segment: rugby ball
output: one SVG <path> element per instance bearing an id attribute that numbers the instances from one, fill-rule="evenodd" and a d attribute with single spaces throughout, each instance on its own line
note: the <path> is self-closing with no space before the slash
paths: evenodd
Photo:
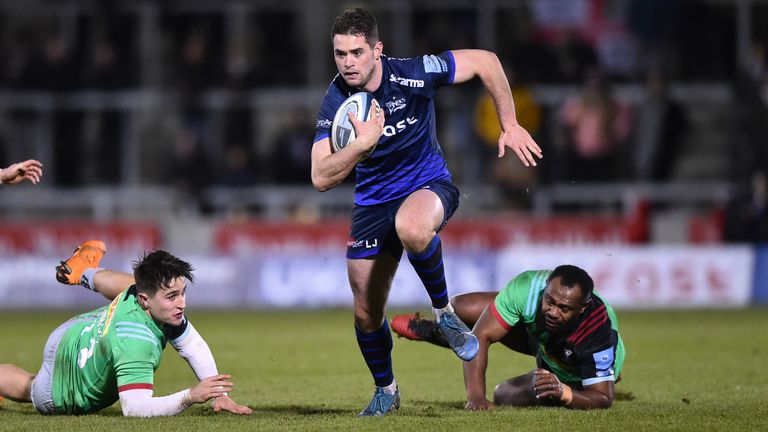
<path id="1" fill-rule="evenodd" d="M 370 110 L 374 100 L 374 96 L 370 93 L 364 92 L 358 92 L 347 98 L 340 106 L 335 114 L 331 128 L 331 143 L 332 151 L 335 152 L 342 149 L 355 139 L 356 135 L 354 128 L 347 114 L 350 113 L 356 118 L 361 121 L 368 121 Z"/>

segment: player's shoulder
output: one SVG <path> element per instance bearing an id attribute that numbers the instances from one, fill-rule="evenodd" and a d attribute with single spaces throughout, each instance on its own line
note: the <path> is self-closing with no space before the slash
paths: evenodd
<path id="1" fill-rule="evenodd" d="M 411 58 L 385 58 L 382 55 L 383 71 L 382 79 L 390 85 L 402 90 L 419 93 L 432 89 L 445 81 L 448 70 L 448 66 L 443 59 L 425 55 Z M 442 62 L 445 66 L 444 70 L 439 64 Z"/>
<path id="2" fill-rule="evenodd" d="M 509 281 L 506 288 L 509 290 L 518 290 L 528 292 L 537 292 L 541 290 L 546 286 L 546 282 L 552 271 L 550 270 L 526 270 L 517 275 Z"/>
<path id="3" fill-rule="evenodd" d="M 496 300 L 497 307 L 502 306 L 511 309 L 517 310 L 526 317 L 533 317 L 537 309 L 536 307 L 540 294 L 546 285 L 547 279 L 551 271 L 547 270 L 531 270 L 523 272 L 512 278 L 500 292 Z"/>
<path id="4" fill-rule="evenodd" d="M 324 98 L 338 101 L 339 103 L 342 101 L 352 93 L 352 89 L 348 86 L 340 74 L 336 74 L 329 84 Z"/>
<path id="5" fill-rule="evenodd" d="M 426 74 L 437 73 L 444 73 L 449 72 L 451 64 L 453 61 L 453 56 L 449 50 L 439 54 L 428 54 L 412 57 L 397 58 L 393 57 L 381 56 L 383 64 L 395 70 L 405 70 L 414 72 L 418 72 Z"/>
<path id="6" fill-rule="evenodd" d="M 115 336 L 114 341 L 117 347 L 124 351 L 138 350 L 147 351 L 153 351 L 157 350 L 161 351 L 164 347 L 164 336 L 161 330 L 157 326 L 142 319 L 136 314 L 127 314 L 116 318 L 111 330 Z"/>
<path id="7" fill-rule="evenodd" d="M 569 342 L 575 346 L 578 351 L 585 353 L 591 353 L 615 344 L 615 337 L 612 328 L 608 306 L 600 299 L 594 296 L 583 313 L 579 323 L 567 338 Z"/>
<path id="8" fill-rule="evenodd" d="M 331 113 L 335 113 L 338 108 L 342 103 L 351 93 L 351 89 L 346 84 L 341 76 L 338 73 L 329 84 L 321 102 L 321 113 L 325 111 L 325 115 L 330 117 Z M 330 122 L 332 119 L 326 119 Z"/>

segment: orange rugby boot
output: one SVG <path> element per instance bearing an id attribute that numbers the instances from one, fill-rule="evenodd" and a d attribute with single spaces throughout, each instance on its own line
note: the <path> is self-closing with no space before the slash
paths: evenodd
<path id="1" fill-rule="evenodd" d="M 84 279 L 83 272 L 89 268 L 97 268 L 106 251 L 106 247 L 103 241 L 96 240 L 90 240 L 79 245 L 70 258 L 65 261 L 61 261 L 56 268 L 56 278 L 60 283 L 72 285 L 89 284 L 91 283 Z"/>

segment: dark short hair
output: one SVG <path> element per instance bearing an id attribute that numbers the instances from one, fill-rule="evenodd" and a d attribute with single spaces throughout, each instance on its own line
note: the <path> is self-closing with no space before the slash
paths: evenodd
<path id="1" fill-rule="evenodd" d="M 134 261 L 133 266 L 133 270 L 137 291 L 153 295 L 159 290 L 168 288 L 173 280 L 179 277 L 183 277 L 194 283 L 193 271 L 193 267 L 188 263 L 163 250 L 156 250 L 144 255 L 140 260 Z"/>
<path id="2" fill-rule="evenodd" d="M 590 275 L 585 270 L 573 265 L 562 265 L 555 268 L 548 278 L 547 283 L 559 276 L 561 285 L 571 288 L 578 286 L 581 290 L 582 296 L 582 302 L 585 303 L 590 300 L 594 287 L 594 283 Z"/>
<path id="3" fill-rule="evenodd" d="M 336 17 L 332 27 L 332 38 L 336 35 L 347 35 L 360 36 L 364 37 L 369 46 L 373 47 L 379 40 L 376 17 L 366 9 L 359 8 L 345 10 L 341 15 Z"/>

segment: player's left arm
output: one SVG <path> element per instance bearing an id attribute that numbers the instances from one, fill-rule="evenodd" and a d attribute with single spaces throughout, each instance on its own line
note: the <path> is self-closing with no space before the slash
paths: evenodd
<path id="1" fill-rule="evenodd" d="M 584 386 L 583 390 L 574 389 L 566 384 L 560 382 L 555 374 L 543 369 L 537 369 L 534 373 L 535 377 L 534 382 L 534 392 L 539 399 L 546 399 L 554 401 L 559 401 L 563 406 L 576 409 L 588 409 L 609 408 L 612 404 L 614 400 L 614 384 L 613 380 L 601 381 L 590 385 Z"/>
<path id="2" fill-rule="evenodd" d="M 507 147 L 514 151 L 517 156 L 525 166 L 537 166 L 534 155 L 540 159 L 543 157 L 541 149 L 526 130 L 517 122 L 511 89 L 503 68 L 496 54 L 484 50 L 467 49 L 452 51 L 455 63 L 454 83 L 463 83 L 475 77 L 479 77 L 492 98 L 495 105 L 502 132 L 498 144 L 499 149 L 498 158 L 503 157 Z"/>
<path id="3" fill-rule="evenodd" d="M 189 321 L 185 318 L 184 322 L 177 328 L 172 329 L 171 331 L 176 331 L 177 335 L 172 335 L 171 343 L 178 352 L 181 357 L 185 359 L 199 380 L 202 381 L 207 378 L 218 375 L 218 372 L 215 360 L 209 346 Z M 239 405 L 226 394 L 214 399 L 213 406 L 214 412 L 226 411 L 238 414 L 251 414 L 252 410 L 246 406 Z"/>

